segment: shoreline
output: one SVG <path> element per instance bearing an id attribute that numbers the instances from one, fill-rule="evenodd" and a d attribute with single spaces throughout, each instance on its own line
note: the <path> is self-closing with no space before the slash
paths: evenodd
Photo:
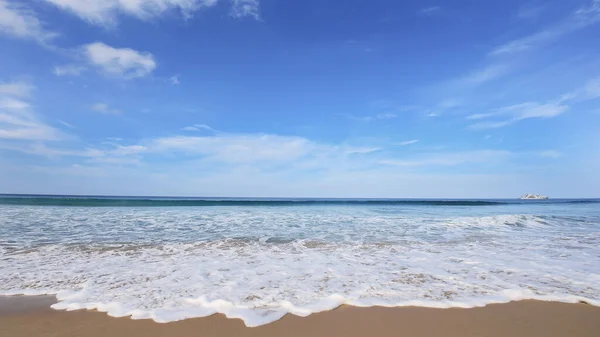
<path id="1" fill-rule="evenodd" d="M 586 337 L 596 336 L 600 328 L 600 307 L 580 303 L 574 304 L 528 300 L 468 309 L 455 308 L 441 309 L 414 307 L 398 307 L 394 308 L 376 307 L 363 308 L 344 305 L 334 310 L 313 314 L 307 317 L 301 317 L 288 314 L 281 319 L 269 324 L 253 328 L 246 327 L 241 319 L 229 319 L 221 314 L 168 323 L 157 323 L 151 320 L 134 320 L 128 317 L 114 318 L 102 312 L 81 310 L 77 311 L 53 310 L 49 306 L 57 301 L 54 296 L 0 296 L 0 335 L 19 337 L 30 336 L 36 337 L 73 335 L 86 337 L 114 336 L 118 337 L 143 336 L 153 337 L 166 336 L 190 336 L 255 337 L 301 336 L 322 337 L 402 336 L 495 337 L 505 336 Z"/>

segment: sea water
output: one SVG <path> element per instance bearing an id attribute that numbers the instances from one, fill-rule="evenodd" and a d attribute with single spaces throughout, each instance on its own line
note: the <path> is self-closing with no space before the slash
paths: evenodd
<path id="1" fill-rule="evenodd" d="M 276 320 L 288 313 L 301 316 L 332 309 L 340 305 L 375 306 L 471 307 L 524 299 L 576 302 L 581 301 L 600 306 L 600 200 L 555 200 L 541 201 L 485 200 L 299 200 L 220 199 L 28 197 L 0 196 L 0 295 L 56 294 L 59 301 L 53 308 L 70 310 L 97 309 L 115 317 L 130 316 L 134 319 L 152 319 L 160 323 L 221 313 L 231 318 L 240 318 L 249 326 L 263 325 Z"/>

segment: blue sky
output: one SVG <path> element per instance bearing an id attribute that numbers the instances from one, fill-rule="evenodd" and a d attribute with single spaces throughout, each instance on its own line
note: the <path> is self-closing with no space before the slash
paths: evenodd
<path id="1" fill-rule="evenodd" d="M 600 197 L 600 0 L 542 1 L 400 1 L 148 0 L 0 0 L 0 192 L 13 193 L 290 197 L 516 197 L 526 192 L 547 194 L 553 197 Z"/>

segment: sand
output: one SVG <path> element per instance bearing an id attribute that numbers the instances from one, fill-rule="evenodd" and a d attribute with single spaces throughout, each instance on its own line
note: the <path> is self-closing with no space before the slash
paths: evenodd
<path id="1" fill-rule="evenodd" d="M 88 337 L 112 336 L 117 337 L 199 336 L 232 337 L 242 336 L 265 337 L 361 337 L 365 336 L 382 337 L 390 336 L 425 337 L 441 336 L 448 337 L 542 337 L 600 337 L 600 308 L 584 304 L 570 304 L 551 302 L 525 301 L 491 305 L 482 308 L 466 309 L 434 309 L 410 307 L 404 308 L 360 308 L 344 306 L 332 311 L 316 314 L 303 318 L 291 315 L 271 324 L 255 328 L 246 328 L 241 320 L 229 319 L 221 315 L 164 324 L 159 324 L 149 320 L 132 320 L 128 318 L 112 318 L 103 313 L 88 311 L 63 312 L 49 309 L 48 305 L 56 300 L 52 297 L 0 297 L 0 336 L 13 337 L 69 336 Z"/>

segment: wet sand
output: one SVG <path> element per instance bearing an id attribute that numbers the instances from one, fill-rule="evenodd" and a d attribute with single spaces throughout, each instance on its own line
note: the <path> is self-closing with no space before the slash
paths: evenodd
<path id="1" fill-rule="evenodd" d="M 246 328 L 241 320 L 229 319 L 221 315 L 164 324 L 159 324 L 149 320 L 132 320 L 128 318 L 112 318 L 103 313 L 91 311 L 76 311 L 68 312 L 49 309 L 49 305 L 55 301 L 54 297 L 0 297 L 0 336 L 23 337 L 59 336 L 102 337 L 106 336 L 123 337 L 142 336 L 146 337 L 173 336 L 240 337 L 244 336 L 263 337 L 382 337 L 390 336 L 425 337 L 543 337 L 600 337 L 600 308 L 584 304 L 570 304 L 551 302 L 525 301 L 491 305 L 482 308 L 466 309 L 435 309 L 410 307 L 402 308 L 360 308 L 344 306 L 332 311 L 316 314 L 303 318 L 291 315 L 271 324 L 255 328 Z"/>

